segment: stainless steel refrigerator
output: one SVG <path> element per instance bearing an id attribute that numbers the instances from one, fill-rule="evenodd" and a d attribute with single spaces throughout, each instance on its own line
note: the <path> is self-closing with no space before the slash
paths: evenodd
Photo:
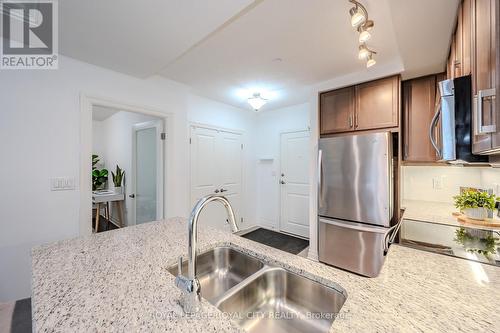
<path id="1" fill-rule="evenodd" d="M 396 226 L 390 227 L 393 214 L 393 167 L 392 136 L 390 132 L 372 133 L 374 134 L 352 135 L 319 139 L 319 182 L 318 186 L 319 242 L 319 261 L 363 275 L 373 277 L 378 275 L 385 259 L 392 236 L 397 230 Z"/>

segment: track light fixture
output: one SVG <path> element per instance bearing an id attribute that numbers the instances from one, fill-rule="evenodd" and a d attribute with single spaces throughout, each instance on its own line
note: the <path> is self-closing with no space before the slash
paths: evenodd
<path id="1" fill-rule="evenodd" d="M 367 68 L 371 67 L 376 64 L 375 58 L 374 60 L 371 53 L 368 57 L 366 67 L 367 65 Z"/>
<path id="2" fill-rule="evenodd" d="M 371 37 L 371 35 L 369 31 L 373 28 L 374 24 L 373 21 L 370 20 L 366 22 L 358 27 L 357 29 L 359 33 L 359 43 L 364 43 L 368 41 Z"/>
<path id="3" fill-rule="evenodd" d="M 365 43 L 372 37 L 370 31 L 374 26 L 374 22 L 368 19 L 368 13 L 365 7 L 359 2 L 355 0 L 347 0 L 354 5 L 349 11 L 351 18 L 351 24 L 359 33 L 358 41 L 360 43 L 358 56 L 360 60 L 367 60 L 367 67 L 373 66 L 376 62 L 373 58 L 373 54 L 377 53 L 368 48 Z"/>
<path id="4" fill-rule="evenodd" d="M 358 56 L 360 60 L 367 60 L 372 57 L 373 54 L 376 54 L 376 52 L 372 50 L 369 49 L 366 45 L 367 44 L 361 44 L 359 47 L 359 51 Z"/>

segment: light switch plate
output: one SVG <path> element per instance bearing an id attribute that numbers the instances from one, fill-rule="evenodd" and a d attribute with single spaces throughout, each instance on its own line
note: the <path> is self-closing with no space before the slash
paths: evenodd
<path id="1" fill-rule="evenodd" d="M 434 177 L 433 180 L 433 189 L 441 190 L 443 187 L 443 177 Z"/>
<path id="2" fill-rule="evenodd" d="M 52 191 L 75 190 L 75 178 L 73 177 L 54 177 L 56 178 L 51 178 L 50 186 L 51 190 Z"/>

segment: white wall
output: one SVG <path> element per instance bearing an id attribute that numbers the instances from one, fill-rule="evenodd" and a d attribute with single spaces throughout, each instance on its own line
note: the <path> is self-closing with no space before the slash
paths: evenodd
<path id="1" fill-rule="evenodd" d="M 453 196 L 458 195 L 461 187 L 473 187 L 485 189 L 493 189 L 496 195 L 500 195 L 500 169 L 480 167 L 440 166 L 402 166 L 403 186 L 403 200 L 410 200 L 429 201 L 436 202 L 453 203 Z"/>
<path id="2" fill-rule="evenodd" d="M 256 202 L 258 215 L 257 224 L 274 229 L 279 229 L 280 207 L 280 186 L 278 182 L 280 177 L 280 155 L 281 133 L 300 130 L 305 130 L 309 129 L 310 120 L 309 113 L 309 104 L 305 103 L 284 108 L 258 113 L 257 119 L 256 136 L 255 140 L 256 148 L 257 192 Z"/>
<path id="3" fill-rule="evenodd" d="M 93 154 L 99 155 L 100 159 L 99 164 L 105 165 L 104 157 L 103 157 L 106 152 L 106 148 L 105 131 L 104 127 L 105 123 L 102 121 L 92 120 L 92 150 Z"/>
<path id="4" fill-rule="evenodd" d="M 125 171 L 125 176 L 123 182 L 125 196 L 124 215 L 124 225 L 130 225 L 131 217 L 130 207 L 132 207 L 133 201 L 127 195 L 130 191 L 132 172 L 132 128 L 134 124 L 161 119 L 154 117 L 137 113 L 120 111 L 114 114 L 102 121 L 92 121 L 93 133 L 92 142 L 94 154 L 98 154 L 103 165 L 109 171 L 108 188 L 113 188 L 111 172 L 115 172 L 116 164 Z M 114 212 L 112 216 L 117 216 Z"/>
<path id="5" fill-rule="evenodd" d="M 187 216 L 189 211 L 187 167 L 188 135 L 188 120 L 203 122 L 209 120 L 214 124 L 223 120 L 232 124 L 243 123 L 252 117 L 252 111 L 246 111 L 194 96 L 186 86 L 158 77 L 139 79 L 118 73 L 61 56 L 58 70 L 23 70 L 2 71 L 0 79 L 0 153 L 3 161 L 0 174 L 0 302 L 29 296 L 31 269 L 30 248 L 45 243 L 79 236 L 79 216 L 80 190 L 50 192 L 49 178 L 63 176 L 73 177 L 79 185 L 80 153 L 80 97 L 82 93 L 130 104 L 150 107 L 173 115 L 173 132 L 168 134 L 172 144 L 172 159 L 169 163 L 168 172 L 170 182 L 167 186 L 166 216 Z M 256 210 L 249 206 L 248 211 Z"/>

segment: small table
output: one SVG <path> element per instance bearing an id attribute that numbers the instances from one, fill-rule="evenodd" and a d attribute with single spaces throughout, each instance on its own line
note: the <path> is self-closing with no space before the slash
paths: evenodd
<path id="1" fill-rule="evenodd" d="M 105 203 L 106 205 L 105 207 L 107 212 L 107 216 L 108 222 L 113 223 L 109 215 L 109 202 L 116 202 L 118 207 L 118 215 L 119 223 L 118 227 L 123 227 L 123 218 L 122 203 L 125 199 L 125 195 L 111 191 L 98 191 L 92 193 L 92 198 L 93 204 L 96 204 L 97 214 L 96 213 L 95 231 L 97 234 L 99 224 L 99 220 L 101 204 Z"/>

